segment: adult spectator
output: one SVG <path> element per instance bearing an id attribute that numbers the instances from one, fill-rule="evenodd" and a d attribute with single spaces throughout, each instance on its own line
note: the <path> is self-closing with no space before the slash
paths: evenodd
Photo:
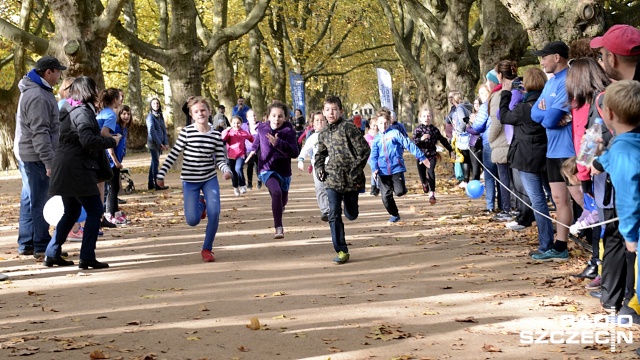
<path id="1" fill-rule="evenodd" d="M 157 185 L 156 180 L 159 168 L 159 160 L 162 150 L 168 150 L 168 137 L 166 128 L 159 99 L 153 98 L 150 103 L 150 109 L 146 119 L 147 130 L 148 134 L 147 141 L 147 146 L 151 154 L 151 160 L 148 178 L 148 190 L 165 190 L 169 188 L 166 185 L 161 187 Z"/>
<path id="2" fill-rule="evenodd" d="M 543 253 L 531 255 L 534 260 L 542 261 L 557 260 L 562 261 L 568 259 L 567 241 L 568 233 L 568 227 L 573 221 L 573 213 L 567 183 L 561 172 L 562 164 L 565 160 L 575 155 L 572 139 L 572 131 L 570 123 L 570 112 L 565 85 L 568 67 L 569 48 L 563 41 L 552 41 L 541 50 L 534 52 L 535 55 L 541 57 L 541 65 L 545 73 L 554 75 L 546 84 L 538 100 L 533 107 L 531 116 L 533 120 L 545 127 L 548 141 L 547 148 L 547 174 L 551 189 L 553 199 L 557 209 L 557 221 L 567 227 L 561 225 L 557 226 L 557 237 L 552 247 Z"/>
<path id="3" fill-rule="evenodd" d="M 601 64 L 610 78 L 614 80 L 633 80 L 640 81 L 640 30 L 628 25 L 615 25 L 608 30 L 603 36 L 594 38 L 590 43 L 591 48 L 598 48 L 602 57 Z"/>
<path id="4" fill-rule="evenodd" d="M 408 134 L 403 124 L 398 121 L 397 122 L 397 117 L 395 112 L 394 111 L 390 111 L 391 117 L 391 123 L 389 126 L 390 129 L 395 129 L 399 131 L 404 137 L 408 137 Z"/>
<path id="5" fill-rule="evenodd" d="M 237 101 L 237 105 L 232 109 L 232 117 L 237 116 L 238 116 L 243 120 L 243 124 L 247 122 L 246 115 L 247 111 L 251 109 L 243 103 L 245 103 L 245 101 L 244 97 L 240 96 Z"/>
<path id="6" fill-rule="evenodd" d="M 18 87 L 21 93 L 17 113 L 17 124 L 19 124 L 18 149 L 19 160 L 23 162 L 25 175 L 29 186 L 30 200 L 31 223 L 32 229 L 20 229 L 19 232 L 33 233 L 32 243 L 26 242 L 20 245 L 19 251 L 26 255 L 31 253 L 39 260 L 44 259 L 44 254 L 47 245 L 51 239 L 49 232 L 49 225 L 43 217 L 43 208 L 49 197 L 49 180 L 53 163 L 54 153 L 58 145 L 60 124 L 58 106 L 53 93 L 53 86 L 57 84 L 65 67 L 55 57 L 45 56 L 37 61 L 34 69 L 28 72 L 19 83 Z M 30 226 L 27 222 L 19 226 Z"/>
<path id="7" fill-rule="evenodd" d="M 218 131 L 221 131 L 228 127 L 230 127 L 230 124 L 228 119 L 225 114 L 225 110 L 226 110 L 225 106 L 221 104 L 217 107 L 218 112 L 216 114 L 213 118 L 213 124 L 214 128 Z"/>
<path id="8" fill-rule="evenodd" d="M 455 92 L 452 102 L 456 107 L 451 119 L 453 127 L 453 133 L 456 138 L 453 142 L 462 155 L 463 157 L 463 167 L 464 179 L 458 186 L 462 188 L 466 188 L 468 181 L 469 183 L 471 172 L 471 157 L 468 140 L 465 144 L 457 140 L 463 138 L 458 136 L 465 133 L 466 133 L 466 128 L 472 112 L 472 105 L 468 101 L 464 100 L 460 92 Z"/>

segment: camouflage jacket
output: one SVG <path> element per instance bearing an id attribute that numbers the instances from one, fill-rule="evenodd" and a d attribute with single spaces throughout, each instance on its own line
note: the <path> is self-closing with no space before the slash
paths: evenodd
<path id="1" fill-rule="evenodd" d="M 366 182 L 364 173 L 364 169 L 371 151 L 364 137 L 358 128 L 352 123 L 341 118 L 336 123 L 328 125 L 318 133 L 318 149 L 315 156 L 314 166 L 317 174 L 323 171 L 327 174 L 324 183 L 325 187 L 339 192 L 360 191 L 364 191 Z"/>

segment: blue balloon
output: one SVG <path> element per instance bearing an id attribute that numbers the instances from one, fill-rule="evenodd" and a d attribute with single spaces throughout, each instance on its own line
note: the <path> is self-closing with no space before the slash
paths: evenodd
<path id="1" fill-rule="evenodd" d="M 471 180 L 467 185 L 466 189 L 466 193 L 469 198 L 476 199 L 480 197 L 484 194 L 484 190 L 485 190 L 484 186 L 480 181 L 476 180 Z"/>
<path id="2" fill-rule="evenodd" d="M 87 214 L 83 206 L 81 209 L 81 213 L 79 217 L 76 222 L 84 222 L 86 220 L 87 216 Z"/>

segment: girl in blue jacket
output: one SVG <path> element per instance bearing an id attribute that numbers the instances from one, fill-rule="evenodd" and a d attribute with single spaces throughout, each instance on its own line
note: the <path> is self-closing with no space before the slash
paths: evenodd
<path id="1" fill-rule="evenodd" d="M 373 140 L 369 163 L 373 172 L 373 176 L 377 178 L 377 182 L 381 192 L 383 205 L 391 216 L 389 222 L 396 222 L 400 220 L 399 212 L 392 194 L 400 197 L 406 194 L 407 190 L 405 184 L 404 174 L 406 171 L 403 156 L 404 149 L 409 150 L 418 160 L 428 167 L 429 163 L 425 155 L 409 138 L 402 135 L 398 130 L 390 128 L 391 120 L 391 115 L 388 110 L 382 109 L 375 114 L 375 121 L 380 132 L 378 136 Z"/>

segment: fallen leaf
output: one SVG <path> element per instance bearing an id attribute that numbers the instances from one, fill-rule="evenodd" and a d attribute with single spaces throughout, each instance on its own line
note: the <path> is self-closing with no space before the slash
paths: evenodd
<path id="1" fill-rule="evenodd" d="M 338 348 L 334 347 L 329 347 L 327 350 L 334 353 L 342 352 L 342 350 Z"/>
<path id="2" fill-rule="evenodd" d="M 484 344 L 483 348 L 482 346 L 483 351 L 488 352 L 502 352 L 502 350 L 493 345 L 489 344 Z"/>
<path id="3" fill-rule="evenodd" d="M 201 340 L 201 338 L 197 336 L 194 336 L 190 337 L 185 338 L 189 341 L 194 341 Z"/>
<path id="4" fill-rule="evenodd" d="M 239 351 L 244 352 L 248 352 L 249 350 L 249 349 L 243 346 L 240 346 L 238 349 Z"/>
<path id="5" fill-rule="evenodd" d="M 272 318 L 275 320 L 278 319 L 283 319 L 287 318 L 286 315 L 282 314 L 284 315 L 280 315 Z"/>
<path id="6" fill-rule="evenodd" d="M 272 296 L 282 296 L 287 295 L 286 293 L 282 291 L 279 291 L 274 293 L 273 292 Z"/>
<path id="7" fill-rule="evenodd" d="M 250 318 L 250 324 L 246 325 L 246 327 L 252 330 L 259 330 L 261 326 L 258 318 L 257 317 L 254 317 Z"/>
<path id="8" fill-rule="evenodd" d="M 95 350 L 90 353 L 90 359 L 108 359 L 110 358 L 108 353 L 106 354 L 104 353 L 100 350 Z"/>
<path id="9" fill-rule="evenodd" d="M 478 322 L 475 318 L 471 316 L 464 319 L 455 319 L 456 322 L 471 323 L 478 323 Z"/>
<path id="10" fill-rule="evenodd" d="M 209 310 L 206 305 L 201 305 L 199 309 L 199 311 L 200 311 L 204 312 L 209 311 Z"/>

